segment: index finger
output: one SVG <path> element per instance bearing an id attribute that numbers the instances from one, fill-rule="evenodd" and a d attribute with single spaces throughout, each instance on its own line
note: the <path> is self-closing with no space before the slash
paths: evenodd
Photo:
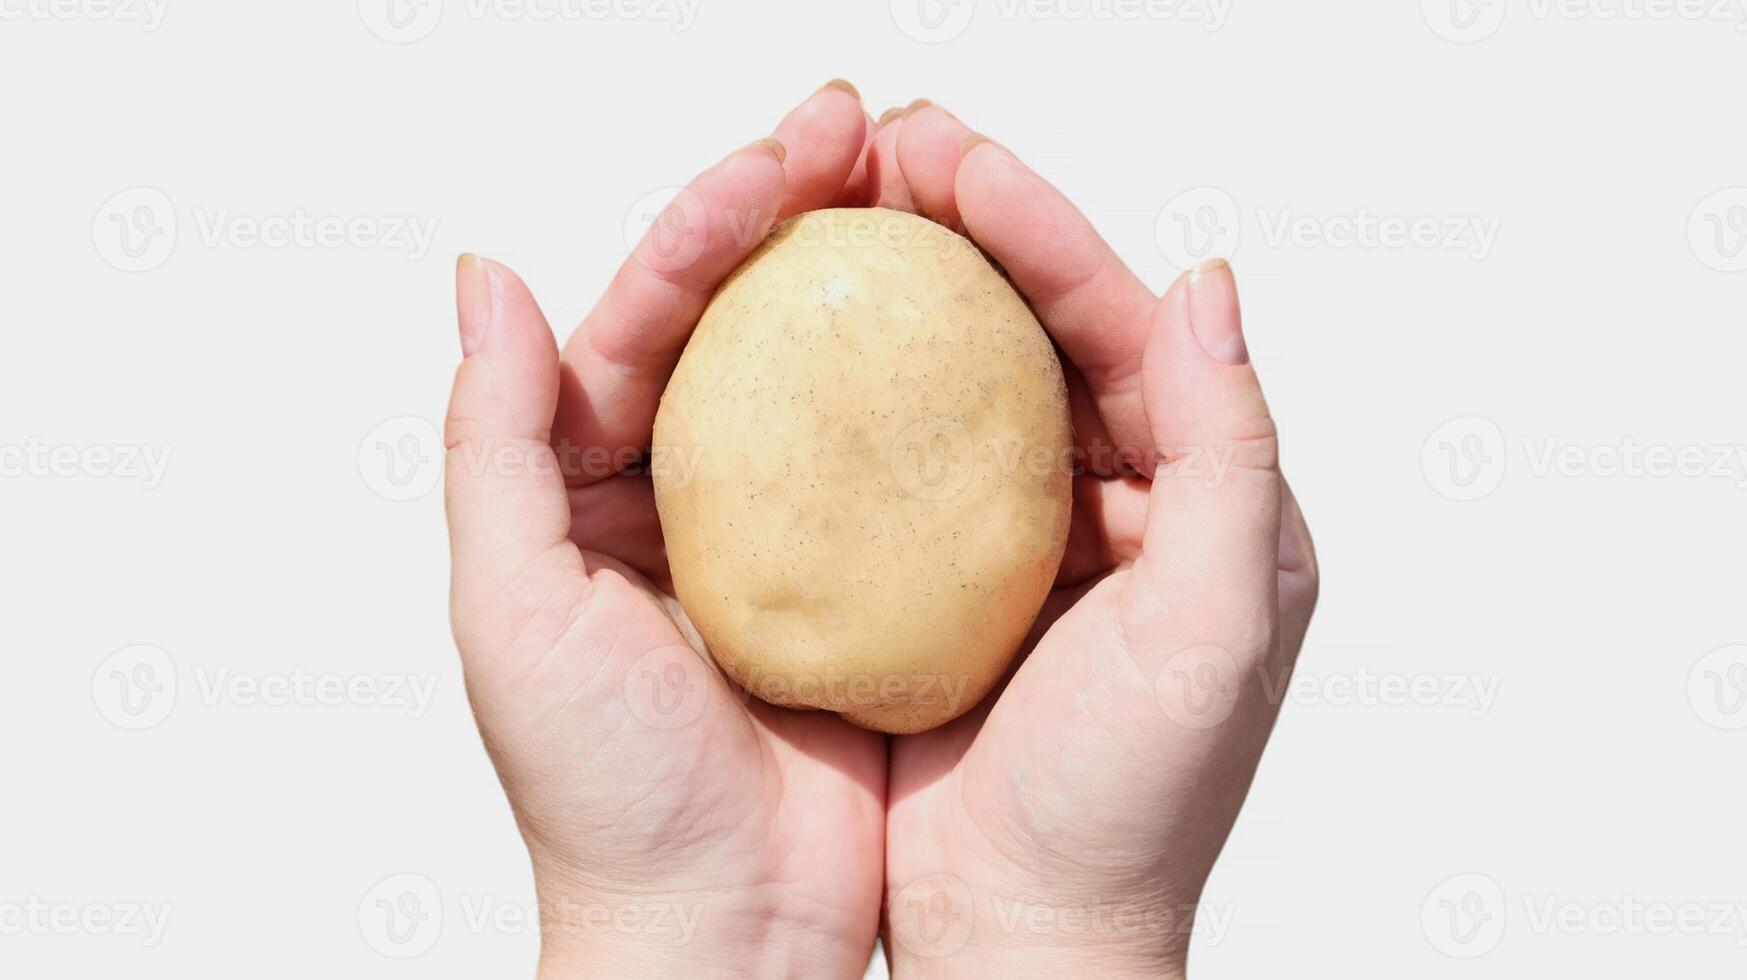
<path id="1" fill-rule="evenodd" d="M 1141 357 L 1158 300 L 1066 197 L 1002 146 L 975 136 L 968 139 L 954 177 L 954 197 L 967 233 L 1002 266 L 1064 352 L 1085 377 L 1098 411 L 1119 451 L 1138 451 L 1151 445 L 1140 380 Z"/>
<path id="2" fill-rule="evenodd" d="M 780 122 L 773 139 L 756 142 L 699 176 L 667 206 L 611 282 L 599 303 L 565 345 L 553 440 L 563 459 L 574 453 L 605 450 L 611 459 L 634 458 L 649 443 L 655 411 L 672 368 L 717 285 L 760 244 L 774 223 L 800 211 L 826 206 L 846 183 L 864 144 L 865 115 L 858 97 L 841 82 L 822 87 Z M 566 466 L 571 486 L 587 485 L 612 474 L 595 468 L 579 473 Z"/>

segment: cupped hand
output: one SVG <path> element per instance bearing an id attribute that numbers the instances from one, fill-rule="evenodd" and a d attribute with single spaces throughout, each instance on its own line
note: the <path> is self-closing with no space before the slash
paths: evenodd
<path id="1" fill-rule="evenodd" d="M 940 107 L 920 103 L 880 124 L 867 153 L 869 203 L 912 210 L 965 232 L 1004 268 L 1065 355 L 1081 473 L 1074 482 L 1074 516 L 1066 559 L 1026 652 L 997 694 L 943 729 L 892 740 L 887 821 L 888 926 L 895 973 L 905 976 L 1181 975 L 1201 890 L 1246 794 L 1315 604 L 1317 573 L 1307 526 L 1279 472 L 1276 431 L 1243 340 L 1235 280 L 1227 263 L 1214 261 L 1181 277 L 1161 298 L 1145 287 L 1065 198 L 1000 145 L 981 139 Z"/>
<path id="2" fill-rule="evenodd" d="M 477 721 L 532 857 L 542 916 L 543 976 L 860 976 L 875 940 L 883 886 L 885 739 L 828 715 L 773 709 L 733 691 L 709 665 L 671 590 L 649 475 L 652 420 L 667 377 L 713 290 L 783 217 L 861 195 L 867 176 L 862 153 L 871 124 L 852 89 L 831 84 L 783 119 L 773 137 L 734 153 L 695 179 L 660 216 L 562 352 L 528 288 L 505 266 L 464 255 L 457 270 L 462 353 L 447 421 L 446 494 L 452 545 L 452 620 Z"/>

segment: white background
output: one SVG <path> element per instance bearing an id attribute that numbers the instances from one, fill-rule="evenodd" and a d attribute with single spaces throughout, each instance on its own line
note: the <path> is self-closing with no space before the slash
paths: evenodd
<path id="1" fill-rule="evenodd" d="M 170 0 L 148 24 L 141 5 L 0 0 L 0 80 L 5 87 L 0 246 L 0 576 L 9 678 L 1 688 L 0 975 L 38 977 L 528 976 L 538 944 L 530 929 L 471 926 L 471 910 L 534 901 L 525 855 L 470 718 L 446 621 L 447 556 L 432 440 L 457 358 L 451 262 L 474 249 L 522 271 L 562 331 L 578 320 L 621 260 L 646 199 L 758 136 L 827 77 L 849 77 L 878 111 L 926 95 L 1007 144 L 1070 194 L 1147 280 L 1162 290 L 1187 249 L 1235 254 L 1251 347 L 1282 429 L 1285 464 L 1318 538 L 1325 580 L 1321 610 L 1255 790 L 1205 897 L 1230 925 L 1197 941 L 1191 968 L 1198 977 L 1740 977 L 1747 954 L 1744 914 L 1663 935 L 1610 918 L 1617 908 L 1746 904 L 1747 650 L 1708 652 L 1743 643 L 1747 323 L 1747 126 L 1747 19 L 1738 5 L 1576 4 L 1222 2 L 1217 25 L 1204 4 L 1076 3 L 699 2 L 683 25 L 666 4 L 638 16 L 552 17 L 452 0 L 393 31 L 378 0 L 285 4 Z M 361 696 L 341 705 L 269 704 L 206 689 L 215 678 L 278 679 L 306 673 L 434 683 L 428 711 Z M 247 227 L 298 214 L 382 223 L 409 216 L 436 229 L 422 255 L 394 240 L 258 245 Z M 1344 221 L 1359 215 L 1493 227 L 1490 249 L 1347 244 Z M 159 939 L 19 925 L 32 900 L 102 912 L 142 903 L 171 911 Z M 372 934 L 375 900 L 427 879 L 443 921 L 399 945 Z M 1704 473 L 1624 474 L 1610 464 L 1626 445 L 1703 453 Z M 157 481 L 94 460 L 43 462 L 54 447 L 171 453 Z M 116 672 L 154 679 L 158 701 L 121 703 Z M 1370 697 L 1363 683 L 1434 683 L 1433 697 Z M 1452 687 L 1471 676 L 1494 688 L 1487 704 Z M 167 656 L 127 674 L 137 643 Z"/>

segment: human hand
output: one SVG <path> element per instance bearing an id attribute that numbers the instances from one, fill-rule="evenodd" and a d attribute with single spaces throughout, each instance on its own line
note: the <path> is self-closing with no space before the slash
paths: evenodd
<path id="1" fill-rule="evenodd" d="M 1065 355 L 1081 474 L 1075 479 L 1073 528 L 1057 584 L 1007 685 L 965 716 L 939 730 L 892 739 L 887 824 L 887 917 L 895 976 L 1183 975 L 1192 918 L 1206 879 L 1235 819 L 1278 711 L 1276 692 L 1288 677 L 1316 602 L 1317 572 L 1308 529 L 1278 470 L 1276 431 L 1243 342 L 1235 282 L 1229 265 L 1213 261 L 1179 279 L 1161 298 L 1152 295 L 1065 198 L 1000 145 L 981 140 L 939 107 L 923 104 L 881 126 L 869 146 L 870 203 L 916 211 L 966 233 L 1004 267 Z"/>
<path id="2" fill-rule="evenodd" d="M 447 423 L 446 493 L 452 546 L 452 618 L 473 709 L 532 858 L 542 915 L 541 976 L 861 976 L 875 940 L 881 894 L 885 739 L 827 714 L 789 712 L 736 696 L 700 654 L 701 644 L 673 596 L 648 473 L 637 469 L 668 374 L 712 292 L 780 219 L 858 194 L 869 121 L 851 88 L 825 86 L 782 121 L 770 139 L 740 150 L 697 178 L 655 225 L 560 354 L 546 320 L 525 285 L 503 265 L 465 255 L 458 265 L 458 305 L 464 359 L 457 373 Z"/>

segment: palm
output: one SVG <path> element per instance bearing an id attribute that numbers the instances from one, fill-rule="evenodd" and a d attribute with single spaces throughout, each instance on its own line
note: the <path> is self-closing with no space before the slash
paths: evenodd
<path id="1" fill-rule="evenodd" d="M 518 815 L 532 840 L 562 855 L 581 884 L 602 889 L 683 880 L 703 892 L 796 887 L 807 901 L 838 919 L 829 925 L 849 933 L 864 928 L 866 912 L 844 901 L 879 879 L 884 739 L 823 714 L 802 714 L 770 708 L 729 687 L 688 642 L 689 626 L 672 595 L 650 583 L 665 580 L 664 568 L 644 576 L 617 557 L 571 548 L 552 557 L 547 580 L 529 582 L 527 594 L 542 596 L 540 605 L 525 611 L 531 627 L 488 675 L 468 680 L 477 708 L 491 714 L 494 755 L 518 791 Z M 810 826 L 834 826 L 842 836 L 833 840 L 805 830 Z M 639 543 L 659 549 L 659 538 Z"/>

